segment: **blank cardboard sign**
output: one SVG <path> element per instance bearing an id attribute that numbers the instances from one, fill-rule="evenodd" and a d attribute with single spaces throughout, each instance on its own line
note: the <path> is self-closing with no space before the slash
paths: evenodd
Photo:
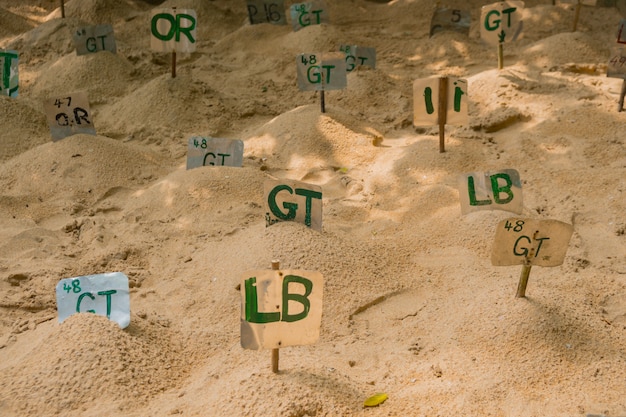
<path id="1" fill-rule="evenodd" d="M 314 344 L 319 338 L 322 313 L 323 279 L 321 274 L 317 272 L 298 270 L 258 270 L 245 273 L 241 285 L 241 346 L 246 349 L 275 349 L 287 346 Z"/>
<path id="2" fill-rule="evenodd" d="M 502 221 L 498 224 L 491 257 L 492 265 L 497 266 L 522 265 L 533 265 L 549 267 L 562 265 L 573 230 L 572 225 L 556 220 L 537 220 L 521 218 L 511 218 Z"/>

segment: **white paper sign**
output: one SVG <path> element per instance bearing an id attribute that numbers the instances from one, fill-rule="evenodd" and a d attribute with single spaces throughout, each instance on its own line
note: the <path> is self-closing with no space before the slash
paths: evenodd
<path id="1" fill-rule="evenodd" d="M 321 187 L 301 182 L 288 180 L 282 181 L 269 180 L 264 182 L 264 197 L 266 213 L 266 227 L 281 221 L 293 221 L 305 224 L 306 226 L 318 231 L 322 232 L 322 192 Z"/>
<path id="2" fill-rule="evenodd" d="M 115 54 L 116 52 L 116 45 L 114 36 L 113 27 L 109 24 L 86 27 L 76 30 L 73 35 L 73 39 L 77 55 L 84 55 L 106 50 Z"/>
<path id="3" fill-rule="evenodd" d="M 562 265 L 573 230 L 573 226 L 569 224 L 555 220 L 537 220 L 521 218 L 511 218 L 498 223 L 491 257 L 492 265 L 497 266 L 520 265 L 524 264 L 550 267 Z"/>
<path id="4" fill-rule="evenodd" d="M 318 25 L 324 23 L 329 23 L 329 15 L 324 0 L 314 0 L 309 2 L 293 4 L 290 7 L 290 12 L 293 30 L 296 31 L 312 25 Z"/>
<path id="5" fill-rule="evenodd" d="M 430 126 L 439 124 L 438 106 L 439 100 L 439 78 L 428 78 L 415 80 L 413 85 L 414 101 L 414 126 Z M 467 95 L 467 82 L 465 79 L 453 78 L 448 78 L 447 91 L 447 103 L 446 124 L 457 125 L 467 124 L 469 120 L 468 114 Z"/>
<path id="6" fill-rule="evenodd" d="M 241 346 L 246 349 L 273 349 L 288 346 L 314 344 L 319 338 L 322 314 L 323 276 L 317 272 L 298 270 L 260 270 L 244 273 L 241 285 Z"/>
<path id="7" fill-rule="evenodd" d="M 349 73 L 360 66 L 368 66 L 372 68 L 376 68 L 376 52 L 375 48 L 358 46 L 356 45 L 340 45 L 340 51 L 345 53 L 346 69 Z"/>
<path id="8" fill-rule="evenodd" d="M 197 18 L 196 12 L 191 9 L 165 9 L 152 10 L 151 21 L 151 49 L 157 52 L 180 52 L 189 53 L 194 52 L 196 48 Z"/>
<path id="9" fill-rule="evenodd" d="M 130 301 L 128 277 L 122 272 L 109 273 L 62 279 L 56 286 L 56 294 L 58 313 L 60 323 L 73 314 L 87 312 L 104 316 L 117 323 L 122 329 L 127 327 L 130 323 Z"/>
<path id="10" fill-rule="evenodd" d="M 521 37 L 523 24 L 522 17 L 522 12 L 524 5 L 524 1 L 504 1 L 481 7 L 481 38 L 487 43 L 495 46 L 501 43 L 513 42 Z"/>
<path id="11" fill-rule="evenodd" d="M 88 98 L 86 92 L 78 92 L 48 99 L 44 103 L 44 107 L 51 132 L 52 139 L 56 141 L 75 134 L 87 134 L 96 135 L 96 131 L 91 117 Z"/>
<path id="12" fill-rule="evenodd" d="M 18 55 L 17 51 L 9 50 L 0 50 L 0 95 L 3 95 L 11 97 L 17 97 L 18 93 Z"/>
<path id="13" fill-rule="evenodd" d="M 347 75 L 345 54 L 338 52 L 337 53 L 317 54 L 301 54 L 296 57 L 297 71 L 297 80 L 299 89 L 303 91 L 339 90 L 347 87 Z"/>
<path id="14" fill-rule="evenodd" d="M 241 167 L 243 162 L 243 141 L 239 140 L 232 140 L 220 138 L 207 138 L 199 136 L 194 136 L 189 139 L 188 146 L 187 169 L 190 169 L 205 166 L 222 166 Z"/>
<path id="15" fill-rule="evenodd" d="M 459 192 L 462 214 L 466 214 L 481 210 L 492 210 L 496 209 L 508 211 L 521 214 L 523 210 L 522 193 L 520 177 L 518 171 L 512 169 L 490 172 L 475 172 L 459 176 Z"/>

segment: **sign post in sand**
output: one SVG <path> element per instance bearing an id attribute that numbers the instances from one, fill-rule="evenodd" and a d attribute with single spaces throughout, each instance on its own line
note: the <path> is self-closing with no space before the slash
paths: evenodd
<path id="1" fill-rule="evenodd" d="M 431 37 L 436 33 L 442 31 L 454 31 L 469 35 L 471 16 L 469 11 L 457 9 L 437 8 L 434 13 L 431 22 L 429 36 Z"/>
<path id="2" fill-rule="evenodd" d="M 346 67 L 346 72 L 351 72 L 361 66 L 370 66 L 373 70 L 376 66 L 376 52 L 375 48 L 358 46 L 356 45 L 340 45 L 339 50 L 345 53 Z"/>
<path id="3" fill-rule="evenodd" d="M 183 9 L 177 10 L 175 7 L 170 9 L 157 9 L 153 10 L 151 20 L 151 49 L 158 52 L 171 52 L 172 56 L 172 78 L 176 77 L 176 52 L 189 53 L 194 52 L 196 48 L 197 16 L 195 11 L 191 9 Z"/>
<path id="4" fill-rule="evenodd" d="M 272 261 L 272 270 L 258 270 L 246 272 L 241 283 L 241 346 L 245 349 L 259 350 L 264 349 L 272 349 L 272 372 L 279 373 L 279 349 L 288 346 L 314 344 L 319 338 L 322 312 L 323 276 L 318 272 L 299 270 L 280 270 L 279 261 Z"/>
<path id="5" fill-rule="evenodd" d="M 286 25 L 287 23 L 284 4 L 284 0 L 246 0 L 249 20 L 251 25 L 265 23 L 280 25 Z"/>
<path id="6" fill-rule="evenodd" d="M 54 97 L 44 101 L 44 108 L 47 118 L 53 141 L 57 141 L 71 135 L 78 134 L 87 134 L 96 135 L 96 131 L 92 120 L 87 93 L 83 92 L 78 92 L 61 96 Z"/>
<path id="7" fill-rule="evenodd" d="M 221 138 L 214 138 L 208 137 L 194 136 L 189 139 L 188 143 L 187 170 L 194 168 L 206 166 L 219 166 L 242 167 L 243 161 L 243 153 L 244 145 L 242 140 L 232 140 Z"/>
<path id="8" fill-rule="evenodd" d="M 524 298 L 530 271 L 533 265 L 549 267 L 560 266 L 563 262 L 573 230 L 573 226 L 569 224 L 555 220 L 537 220 L 521 218 L 510 218 L 499 223 L 497 227 L 491 257 L 492 266 L 523 265 L 517 291 L 516 298 Z"/>
<path id="9" fill-rule="evenodd" d="M 322 192 L 321 187 L 297 181 L 282 180 L 278 181 L 272 180 L 267 180 L 264 184 L 264 197 L 266 213 L 266 227 L 281 221 L 293 221 L 302 223 L 306 226 L 318 231 L 322 232 Z"/>
<path id="10" fill-rule="evenodd" d="M 18 78 L 18 52 L 11 50 L 0 50 L 0 95 L 4 95 L 15 98 L 18 94 L 19 83 Z"/>
<path id="11" fill-rule="evenodd" d="M 320 91 L 320 98 L 321 112 L 325 114 L 325 91 L 330 90 L 337 90 L 346 88 L 347 84 L 347 75 L 345 54 L 338 52 L 337 53 L 317 54 L 301 54 L 296 57 L 297 71 L 297 80 L 298 86 L 301 91 Z"/>
<path id="12" fill-rule="evenodd" d="M 439 149 L 441 153 L 445 152 L 445 124 L 464 124 L 468 122 L 467 92 L 467 81 L 463 79 L 448 77 L 442 77 L 436 78 L 419 79 L 414 81 L 413 85 L 414 103 L 414 115 L 413 122 L 414 126 L 426 126 L 439 125 Z"/>
<path id="13" fill-rule="evenodd" d="M 487 43 L 491 45 L 497 45 L 498 49 L 498 68 L 502 69 L 504 65 L 503 46 L 504 42 L 512 42 L 520 38 L 522 34 L 523 21 L 521 17 L 524 6 L 524 1 L 505 1 L 483 6 L 481 10 L 481 38 Z"/>
<path id="14" fill-rule="evenodd" d="M 618 112 L 623 111 L 624 105 L 624 99 L 626 95 L 626 47 L 623 45 L 626 44 L 626 19 L 621 19 L 618 26 L 617 39 L 617 45 L 611 46 L 611 54 L 607 68 L 607 76 L 611 77 L 624 79 L 623 80 L 618 103 Z"/>
<path id="15" fill-rule="evenodd" d="M 313 0 L 305 3 L 292 4 L 290 7 L 290 13 L 293 31 L 298 31 L 306 27 L 313 25 L 325 24 L 329 23 L 329 15 L 324 0 Z"/>

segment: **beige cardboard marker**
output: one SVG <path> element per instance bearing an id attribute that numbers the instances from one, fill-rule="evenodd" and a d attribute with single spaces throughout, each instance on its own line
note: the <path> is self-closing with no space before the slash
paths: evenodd
<path id="1" fill-rule="evenodd" d="M 172 78 L 176 77 L 176 52 L 190 53 L 194 52 L 196 48 L 197 18 L 196 12 L 191 9 L 176 9 L 175 7 L 170 9 L 156 9 L 152 11 L 151 20 L 151 49 L 157 52 L 172 52 Z"/>
<path id="2" fill-rule="evenodd" d="M 555 220 L 537 220 L 522 218 L 510 218 L 498 223 L 491 256 L 492 265 L 497 266 L 523 265 L 520 281 L 516 297 L 525 297 L 525 292 L 530 269 L 533 265 L 551 267 L 562 265 L 574 227 L 569 224 Z"/>
<path id="3" fill-rule="evenodd" d="M 299 270 L 280 270 L 278 261 L 272 261 L 272 270 L 257 270 L 244 273 L 241 285 L 241 346 L 245 349 L 259 350 L 264 349 L 272 349 L 272 372 L 278 372 L 278 349 L 288 346 L 306 345 L 315 343 L 319 338 L 322 314 L 323 276 L 318 272 Z"/>
<path id="4" fill-rule="evenodd" d="M 322 230 L 322 192 L 321 187 L 314 185 L 296 181 L 284 180 L 267 180 L 264 184 L 264 197 L 266 213 L 266 227 L 281 221 L 292 221 L 303 223 L 308 227 L 321 232 Z"/>
<path id="5" fill-rule="evenodd" d="M 44 101 L 44 108 L 47 118 L 53 142 L 75 134 L 87 134 L 96 135 L 96 131 L 91 116 L 88 97 L 86 92 L 78 92 L 60 96 L 54 97 Z"/>
<path id="6" fill-rule="evenodd" d="M 440 152 L 445 152 L 445 124 L 457 125 L 468 123 L 467 86 L 467 81 L 463 79 L 448 77 L 433 78 L 419 79 L 414 81 L 413 85 L 414 105 L 414 113 L 413 122 L 414 126 L 426 126 L 439 125 L 440 148 Z"/>
<path id="7" fill-rule="evenodd" d="M 504 1 L 488 5 L 482 7 L 481 12 L 481 38 L 488 44 L 498 47 L 498 68 L 503 69 L 503 44 L 507 42 L 511 42 L 521 38 L 523 25 L 522 16 L 522 12 L 524 5 L 524 1 Z"/>
<path id="8" fill-rule="evenodd" d="M 458 183 L 462 214 L 466 214 L 481 210 L 492 210 L 496 209 L 508 211 L 521 214 L 523 210 L 522 191 L 520 177 L 518 171 L 511 169 L 489 172 L 476 172 L 460 175 Z"/>

